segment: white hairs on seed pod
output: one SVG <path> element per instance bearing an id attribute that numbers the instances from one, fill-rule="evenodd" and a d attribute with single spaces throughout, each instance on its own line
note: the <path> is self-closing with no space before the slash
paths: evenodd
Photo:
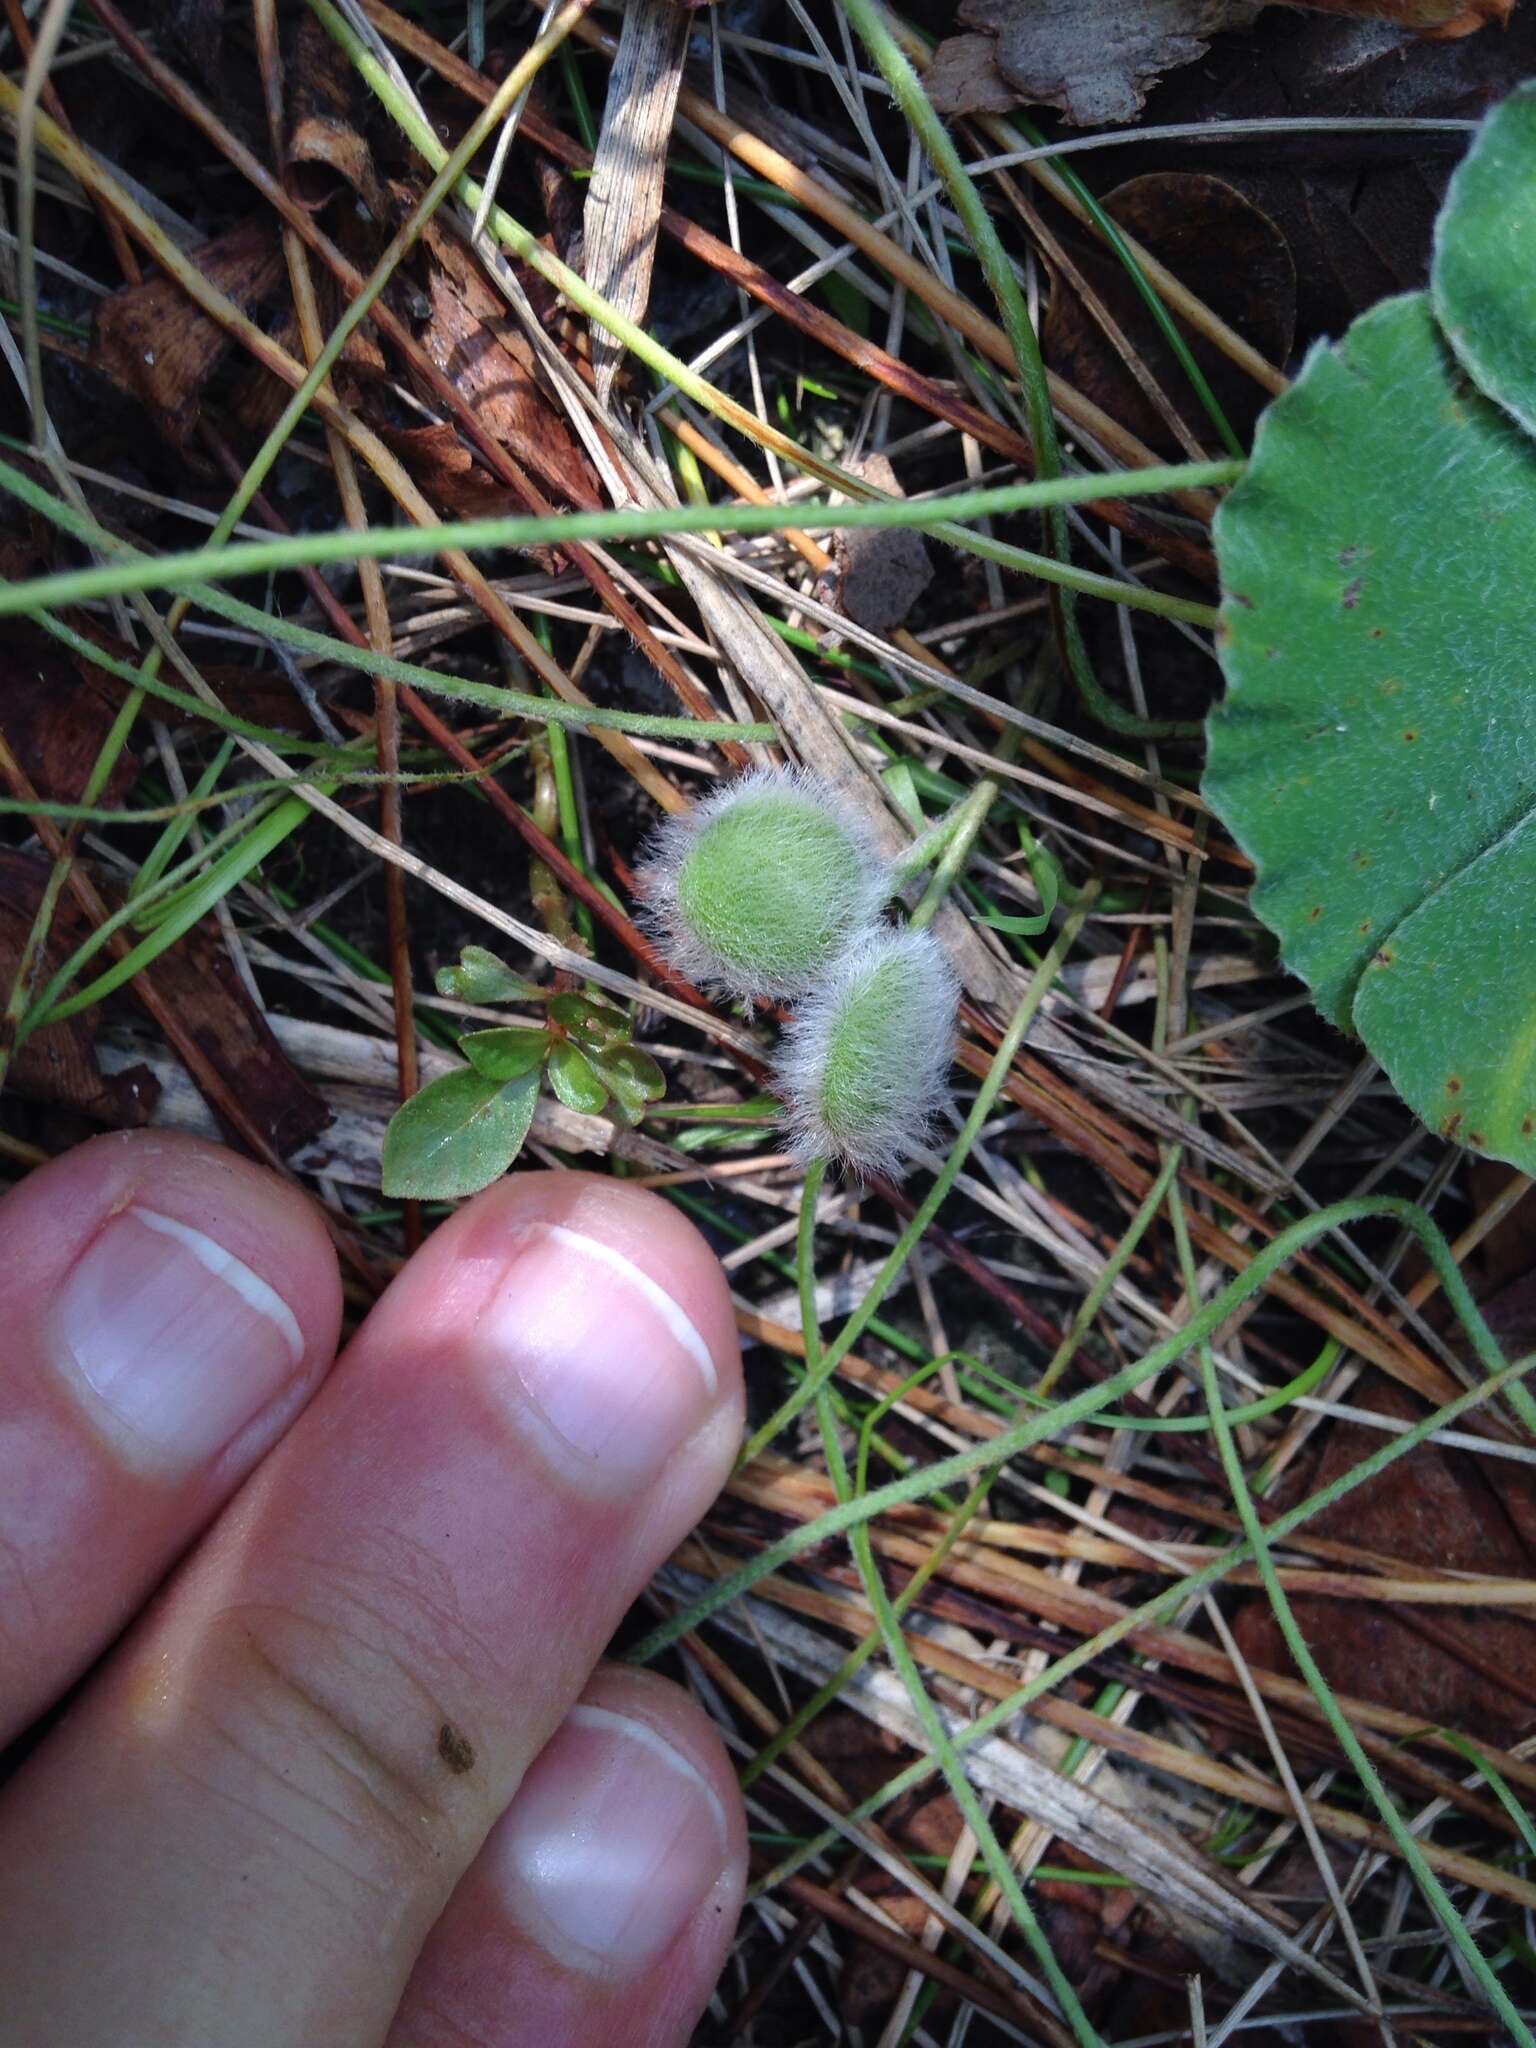
<path id="1" fill-rule="evenodd" d="M 959 982 L 929 931 L 901 931 L 882 924 L 862 934 L 842 953 L 818 987 L 801 1001 L 781 1040 L 775 1078 L 788 1110 L 787 1125 L 793 1151 L 803 1161 L 830 1155 L 864 1175 L 898 1176 L 930 1136 L 936 1116 L 947 1100 Z M 879 968 L 900 963 L 898 990 L 878 1028 L 864 1032 L 860 1047 L 858 1129 L 830 1125 L 823 1106 L 828 1052 L 850 1007 Z"/>
<path id="2" fill-rule="evenodd" d="M 780 794 L 801 800 L 808 815 L 833 821 L 853 851 L 859 872 L 857 886 L 845 904 L 847 936 L 873 923 L 890 891 L 889 869 L 868 827 L 831 786 L 802 768 L 756 768 L 730 781 L 684 814 L 667 817 L 655 827 L 642 849 L 635 876 L 640 896 L 639 922 L 674 967 L 690 981 L 748 1001 L 798 993 L 806 981 L 769 983 L 696 932 L 681 913 L 678 897 L 680 876 L 703 831 L 726 811 L 763 795 Z M 828 904 L 848 895 L 844 881 L 829 869 L 825 849 L 808 836 L 796 841 L 791 824 L 781 819 L 773 845 L 765 850 L 759 885 L 791 892 L 808 904 Z M 750 904 L 743 903 L 744 916 L 750 921 Z"/>

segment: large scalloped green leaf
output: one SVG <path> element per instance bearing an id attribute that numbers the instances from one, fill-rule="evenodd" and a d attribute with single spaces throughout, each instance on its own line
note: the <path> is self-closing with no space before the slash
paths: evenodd
<path id="1" fill-rule="evenodd" d="M 1440 324 L 1459 360 L 1483 391 L 1503 405 L 1529 432 L 1536 433 L 1536 136 L 1536 82 L 1523 84 L 1489 114 L 1451 181 L 1437 222 L 1431 290 Z"/>
<path id="2" fill-rule="evenodd" d="M 1206 796 L 1257 866 L 1254 905 L 1334 1023 L 1355 1027 L 1413 1109 L 1447 1134 L 1536 1171 L 1536 478 L 1536 444 L 1466 379 L 1437 328 L 1425 295 L 1389 300 L 1356 322 L 1340 344 L 1316 348 L 1293 387 L 1261 420 L 1250 469 L 1216 519 L 1224 598 L 1220 653 L 1229 691 L 1210 722 Z"/>

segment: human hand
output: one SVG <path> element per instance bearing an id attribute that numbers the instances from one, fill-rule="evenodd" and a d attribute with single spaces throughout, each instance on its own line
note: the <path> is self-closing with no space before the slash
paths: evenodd
<path id="1" fill-rule="evenodd" d="M 517 1174 L 464 1206 L 407 1265 L 335 1363 L 341 1288 L 325 1228 L 300 1195 L 257 1167 L 194 1139 L 138 1133 L 97 1139 L 38 1170 L 0 1203 L 0 1743 L 48 1717 L 0 1790 L 0 2041 L 8 2048 L 579 2048 L 683 2042 L 717 1978 L 743 1895 L 746 1832 L 734 1778 L 711 1724 L 684 1692 L 644 1672 L 593 1666 L 627 1605 L 720 1489 L 741 1436 L 738 1340 L 721 1268 L 693 1228 L 654 1196 L 588 1174 Z M 61 1716 L 48 1709 L 108 1650 Z"/>

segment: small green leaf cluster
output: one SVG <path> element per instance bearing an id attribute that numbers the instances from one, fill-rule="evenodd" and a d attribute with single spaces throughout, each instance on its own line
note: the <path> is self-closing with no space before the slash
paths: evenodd
<path id="1" fill-rule="evenodd" d="M 475 1004 L 536 1003 L 546 1009 L 545 1025 L 495 1027 L 466 1034 L 458 1042 L 469 1066 L 432 1081 L 393 1117 L 384 1142 L 382 1188 L 387 1196 L 410 1199 L 447 1199 L 474 1194 L 507 1171 L 524 1143 L 543 1084 L 569 1109 L 597 1116 L 610 1105 L 624 1122 L 637 1125 L 649 1105 L 664 1094 L 665 1080 L 656 1062 L 631 1042 L 631 1021 L 625 1013 L 582 993 L 554 994 L 522 979 L 486 948 L 468 946 L 457 965 L 441 970 L 436 980 L 440 994 Z"/>
<path id="2" fill-rule="evenodd" d="M 862 825 L 833 790 L 798 770 L 761 770 L 743 776 L 683 818 L 667 821 L 654 836 L 640 871 L 650 925 L 671 962 L 689 977 L 747 1001 L 796 997 L 798 1011 L 783 1038 L 775 1077 L 794 1149 L 801 1158 L 836 1158 L 860 1173 L 898 1173 L 923 1143 L 944 1097 L 958 987 L 942 953 L 927 931 L 899 931 L 879 917 L 896 881 Z"/>

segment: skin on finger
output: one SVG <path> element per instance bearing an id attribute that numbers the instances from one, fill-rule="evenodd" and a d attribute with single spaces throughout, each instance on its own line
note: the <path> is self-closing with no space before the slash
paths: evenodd
<path id="1" fill-rule="evenodd" d="M 429 1938 L 389 2035 L 388 2048 L 639 2048 L 682 2048 L 714 1988 L 739 1916 L 747 1869 L 745 1818 L 734 1774 L 708 1718 L 688 1694 L 646 1672 L 601 1668 L 531 1769 Z"/>
<path id="2" fill-rule="evenodd" d="M 0 2041 L 117 2039 L 120 2014 L 133 2013 L 140 2038 L 217 2048 L 374 2045 L 383 2038 L 425 1937 L 533 1760 L 565 1715 L 632 1597 L 715 1496 L 741 1438 L 739 1352 L 724 1274 L 694 1228 L 658 1198 L 605 1178 L 562 1173 L 515 1176 L 464 1207 L 405 1268 L 296 1426 L 263 1464 L 158 1603 L 0 1800 Z"/>
<path id="3" fill-rule="evenodd" d="M 302 1409 L 334 1359 L 342 1301 L 335 1259 L 320 1216 L 299 1192 L 226 1150 L 193 1138 L 143 1131 L 96 1138 L 36 1171 L 0 1201 L 0 1293 L 6 1325 L 0 1353 L 0 1742 L 13 1735 L 65 1689 L 126 1624 L 167 1570 Z"/>

